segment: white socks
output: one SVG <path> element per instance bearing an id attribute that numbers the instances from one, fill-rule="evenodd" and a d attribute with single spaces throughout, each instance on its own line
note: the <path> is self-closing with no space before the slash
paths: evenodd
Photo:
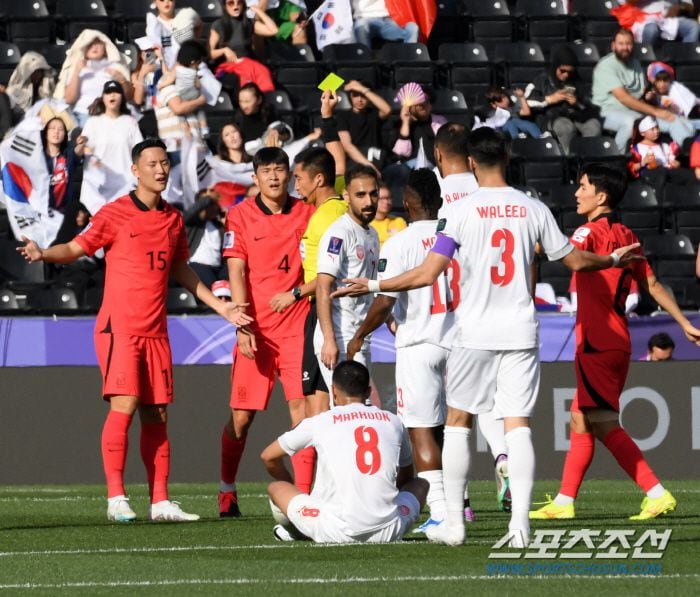
<path id="1" fill-rule="evenodd" d="M 657 499 L 663 496 L 665 490 L 662 484 L 658 483 L 645 494 L 651 499 Z"/>
<path id="2" fill-rule="evenodd" d="M 564 495 L 565 494 L 558 493 L 553 502 L 560 506 L 566 506 L 570 504 L 574 503 L 575 499 L 572 497 Z"/>
<path id="3" fill-rule="evenodd" d="M 531 435 L 531 430 L 527 427 L 519 427 L 512 430 L 505 435 L 505 439 L 509 461 L 508 466 L 512 505 L 511 520 L 509 526 L 510 531 L 521 530 L 525 536 L 529 537 L 529 512 L 535 472 L 535 458 Z"/>
<path id="4" fill-rule="evenodd" d="M 504 424 L 502 419 L 496 419 L 492 410 L 490 412 L 477 415 L 477 422 L 482 435 L 486 439 L 494 459 L 495 459 L 501 454 L 507 454 L 504 430 Z"/>
<path id="5" fill-rule="evenodd" d="M 220 491 L 223 492 L 235 492 L 236 490 L 236 483 L 225 483 L 224 481 L 220 481 Z"/>
<path id="6" fill-rule="evenodd" d="M 447 510 L 447 523 L 451 526 L 459 526 L 463 527 L 464 523 L 463 503 L 465 490 L 470 466 L 471 456 L 469 441 L 471 430 L 464 427 L 445 426 L 444 431 L 444 440 L 442 456 L 444 492 Z"/>
<path id="7" fill-rule="evenodd" d="M 443 479 L 443 470 L 431 470 L 417 473 L 417 477 L 424 479 L 429 483 L 429 489 L 426 500 L 430 513 L 430 518 L 437 521 L 445 520 L 446 514 L 446 506 Z"/>

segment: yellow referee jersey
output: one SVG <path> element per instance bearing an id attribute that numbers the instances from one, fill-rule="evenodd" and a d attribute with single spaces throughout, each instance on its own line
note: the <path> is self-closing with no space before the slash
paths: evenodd
<path id="1" fill-rule="evenodd" d="M 306 230 L 302 238 L 300 248 L 304 272 L 304 279 L 305 283 L 312 281 L 317 276 L 317 259 L 320 239 L 330 225 L 347 211 L 347 203 L 340 197 L 331 197 L 319 207 L 311 217 Z"/>

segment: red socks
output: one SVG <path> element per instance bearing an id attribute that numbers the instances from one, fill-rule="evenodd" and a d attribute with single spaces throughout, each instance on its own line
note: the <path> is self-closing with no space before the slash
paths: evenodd
<path id="1" fill-rule="evenodd" d="M 151 503 L 156 503 L 168 499 L 168 481 L 170 461 L 170 446 L 167 433 L 167 426 L 166 422 L 148 423 L 142 422 L 140 441 L 141 456 L 145 466 L 147 473 Z"/>
<path id="2" fill-rule="evenodd" d="M 660 482 L 644 458 L 638 447 L 626 432 L 621 428 L 616 428 L 605 436 L 603 443 L 613 455 L 623 469 L 640 487 L 644 492 L 648 492 L 654 486 Z"/>
<path id="3" fill-rule="evenodd" d="M 595 439 L 592 433 L 578 433 L 572 430 L 570 431 L 570 447 L 565 460 L 561 485 L 559 493 L 575 499 L 586 472 L 594 456 Z"/>
<path id="4" fill-rule="evenodd" d="M 125 494 L 123 478 L 128 444 L 128 431 L 133 415 L 110 410 L 104 424 L 101 439 L 101 446 L 103 465 L 107 483 L 107 494 L 109 498 Z"/>
<path id="5" fill-rule="evenodd" d="M 308 447 L 294 454 L 291 458 L 292 465 L 294 472 L 295 484 L 298 489 L 304 493 L 310 494 L 314 476 L 314 471 L 316 456 L 316 450 L 312 447 Z"/>
<path id="6" fill-rule="evenodd" d="M 239 439 L 232 439 L 229 435 L 225 426 L 222 434 L 221 441 L 221 481 L 227 484 L 233 484 L 236 479 L 237 473 L 246 443 L 247 436 Z"/>

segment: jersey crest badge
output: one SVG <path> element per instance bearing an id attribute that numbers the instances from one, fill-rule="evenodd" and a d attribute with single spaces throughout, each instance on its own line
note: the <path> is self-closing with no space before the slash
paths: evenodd
<path id="1" fill-rule="evenodd" d="M 332 236 L 329 241 L 327 252 L 330 254 L 339 255 L 341 250 L 343 239 L 336 237 Z"/>
<path id="2" fill-rule="evenodd" d="M 365 249 L 362 245 L 358 245 L 356 248 L 356 254 L 358 259 L 360 260 L 364 260 L 365 256 Z"/>
<path id="3" fill-rule="evenodd" d="M 233 247 L 234 243 L 234 232 L 232 231 L 227 231 L 229 232 L 225 232 L 223 239 L 223 248 L 225 249 L 229 249 Z"/>
<path id="4" fill-rule="evenodd" d="M 583 243 L 585 239 L 590 233 L 592 229 L 585 227 L 580 227 L 576 230 L 572 236 L 572 240 L 576 242 Z"/>
<path id="5" fill-rule="evenodd" d="M 436 232 L 440 232 L 445 229 L 446 225 L 446 218 L 443 218 L 439 219 L 436 230 Z"/>
<path id="6" fill-rule="evenodd" d="M 382 258 L 378 260 L 377 272 L 382 273 L 386 270 L 387 260 L 388 259 Z"/>

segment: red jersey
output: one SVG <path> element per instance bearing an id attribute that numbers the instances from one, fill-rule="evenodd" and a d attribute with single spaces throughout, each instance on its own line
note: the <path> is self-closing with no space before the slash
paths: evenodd
<path id="1" fill-rule="evenodd" d="M 106 276 L 103 302 L 96 320 L 96 331 L 152 337 L 167 337 L 166 303 L 169 271 L 174 260 L 187 260 L 189 256 L 185 231 L 181 214 L 163 200 L 156 209 L 150 209 L 132 192 L 102 207 L 92 219 L 90 223 L 74 240 L 90 255 L 100 248 L 104 248 L 106 261 Z"/>
<path id="2" fill-rule="evenodd" d="M 576 352 L 616 350 L 630 352 L 630 340 L 625 311 L 625 304 L 633 279 L 641 285 L 652 272 L 648 261 L 632 263 L 624 268 L 612 268 L 591 272 L 574 272 L 578 300 L 576 324 Z M 583 225 L 576 230 L 570 240 L 576 247 L 601 255 L 608 255 L 617 248 L 638 242 L 636 235 L 619 221 L 614 213 L 606 213 Z"/>
<path id="3" fill-rule="evenodd" d="M 268 304 L 274 295 L 294 288 L 303 284 L 303 270 L 299 244 L 315 208 L 295 198 L 289 197 L 281 213 L 273 214 L 259 197 L 248 199 L 232 207 L 227 214 L 223 256 L 242 259 L 246 262 L 245 277 L 247 300 L 250 304 L 247 311 L 254 320 L 250 329 L 267 337 L 276 339 L 303 335 L 304 322 L 309 306 L 308 301 L 297 301 L 281 313 L 274 312 Z"/>

